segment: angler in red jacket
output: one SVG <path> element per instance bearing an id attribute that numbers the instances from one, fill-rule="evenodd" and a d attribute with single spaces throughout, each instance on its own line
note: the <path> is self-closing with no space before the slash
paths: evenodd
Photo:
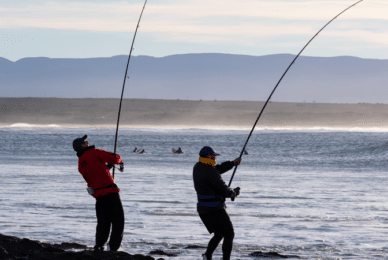
<path id="1" fill-rule="evenodd" d="M 86 140 L 87 134 L 81 138 L 78 138 L 73 141 L 73 149 L 76 151 L 79 158 L 78 167 L 79 171 L 87 183 L 89 194 L 96 198 L 96 209 L 97 221 L 95 250 L 104 250 L 104 246 L 108 239 L 111 227 L 112 225 L 112 230 L 109 243 L 110 251 L 117 251 L 121 244 L 124 228 L 124 212 L 119 194 L 120 190 L 114 182 L 114 180 L 109 170 L 115 164 L 120 164 L 123 168 L 123 164 L 120 155 L 115 154 L 99 149 L 95 149 L 95 146 L 90 146 Z"/>

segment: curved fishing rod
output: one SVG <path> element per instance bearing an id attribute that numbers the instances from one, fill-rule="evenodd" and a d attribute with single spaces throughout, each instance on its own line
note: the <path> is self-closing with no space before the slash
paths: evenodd
<path id="1" fill-rule="evenodd" d="M 142 9 L 137 25 L 132 42 L 132 43 L 126 67 L 126 69 L 123 84 L 120 102 L 119 107 L 117 123 L 114 148 L 114 153 L 116 154 L 117 145 L 118 135 L 119 124 L 121 112 L 122 103 L 125 85 L 127 77 L 128 69 L 131 56 L 133 49 L 133 47 L 137 33 L 142 16 L 147 2 L 147 0 L 145 0 L 145 2 Z M 114 179 L 115 168 L 113 168 L 112 175 Z"/>
<path id="2" fill-rule="evenodd" d="M 264 105 L 259 115 L 256 120 L 250 133 L 246 141 L 240 154 L 239 158 L 242 158 L 242 156 L 248 143 L 251 136 L 263 112 L 270 100 L 275 91 L 287 72 L 294 63 L 296 60 L 304 50 L 317 35 L 327 26 L 338 17 L 349 9 L 361 2 L 364 0 L 361 0 L 350 6 L 341 12 L 332 19 L 315 34 L 302 49 L 294 59 L 283 74 L 271 93 Z M 229 183 L 228 186 L 230 187 L 231 184 L 234 176 L 236 172 L 238 165 L 235 166 L 235 167 Z"/>

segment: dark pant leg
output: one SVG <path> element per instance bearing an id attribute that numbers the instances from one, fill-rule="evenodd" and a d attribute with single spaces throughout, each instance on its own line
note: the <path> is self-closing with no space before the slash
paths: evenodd
<path id="1" fill-rule="evenodd" d="M 215 235 L 221 236 L 224 239 L 222 248 L 223 254 L 223 260 L 230 260 L 233 245 L 234 233 L 234 229 L 232 223 L 228 214 L 224 208 L 223 210 L 217 211 L 218 215 L 217 214 L 218 222 L 219 223 L 216 227 L 215 231 Z"/>
<path id="2" fill-rule="evenodd" d="M 227 213 L 225 212 L 226 214 L 224 220 L 223 218 L 223 222 L 224 228 L 222 234 L 224 238 L 222 249 L 223 253 L 223 260 L 230 260 L 233 244 L 234 234 L 234 229 L 231 221 Z"/>
<path id="3" fill-rule="evenodd" d="M 207 255 L 208 260 L 211 260 L 212 258 L 212 256 L 215 250 L 221 241 L 223 237 L 221 234 L 215 234 L 211 240 L 209 241 L 207 249 L 205 253 L 206 257 Z"/>
<path id="4" fill-rule="evenodd" d="M 123 236 L 125 219 L 124 218 L 124 213 L 122 203 L 120 197 L 118 193 L 115 193 L 112 199 L 112 230 L 110 239 L 109 244 L 111 252 L 112 251 L 117 251 L 121 244 L 121 243 Z"/>
<path id="5" fill-rule="evenodd" d="M 214 233 L 214 237 L 209 241 L 208 247 L 206 253 L 205 253 L 208 258 L 211 259 L 213 253 L 220 242 L 224 237 L 223 248 L 222 246 L 223 254 L 223 260 L 229 260 L 232 251 L 234 235 L 234 229 L 229 216 L 225 209 L 217 210 L 217 211 L 205 214 L 200 214 L 201 219 L 210 233 Z"/>
<path id="6" fill-rule="evenodd" d="M 96 247 L 103 247 L 107 241 L 109 236 L 111 223 L 111 218 L 109 212 L 109 203 L 108 199 L 104 196 L 96 199 L 96 214 L 97 218 L 96 237 Z"/>

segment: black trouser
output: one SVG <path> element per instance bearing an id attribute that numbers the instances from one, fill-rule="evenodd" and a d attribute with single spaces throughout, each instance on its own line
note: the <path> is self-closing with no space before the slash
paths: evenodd
<path id="1" fill-rule="evenodd" d="M 109 243 L 110 249 L 112 251 L 116 251 L 120 247 L 123 235 L 124 227 L 124 214 L 122 205 L 119 193 L 113 193 L 97 198 L 96 203 L 97 226 L 96 231 L 96 247 L 103 247 L 107 241 L 109 236 L 110 230 L 112 224 L 112 230 Z"/>
<path id="2" fill-rule="evenodd" d="M 230 260 L 232 250 L 234 235 L 234 229 L 229 216 L 225 209 L 221 209 L 214 212 L 203 214 L 199 214 L 202 221 L 210 233 L 214 233 L 213 238 L 209 242 L 207 249 L 205 253 L 208 259 L 212 259 L 213 253 L 222 239 L 224 239 L 222 248 L 223 254 L 223 260 Z"/>

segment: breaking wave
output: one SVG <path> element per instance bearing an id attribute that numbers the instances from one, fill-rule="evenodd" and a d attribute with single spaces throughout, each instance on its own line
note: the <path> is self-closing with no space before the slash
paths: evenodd
<path id="1" fill-rule="evenodd" d="M 36 124 L 20 123 L 15 123 L 17 124 L 13 124 L 8 127 L 13 128 L 59 128 L 60 126 L 55 124 L 43 125 Z"/>

